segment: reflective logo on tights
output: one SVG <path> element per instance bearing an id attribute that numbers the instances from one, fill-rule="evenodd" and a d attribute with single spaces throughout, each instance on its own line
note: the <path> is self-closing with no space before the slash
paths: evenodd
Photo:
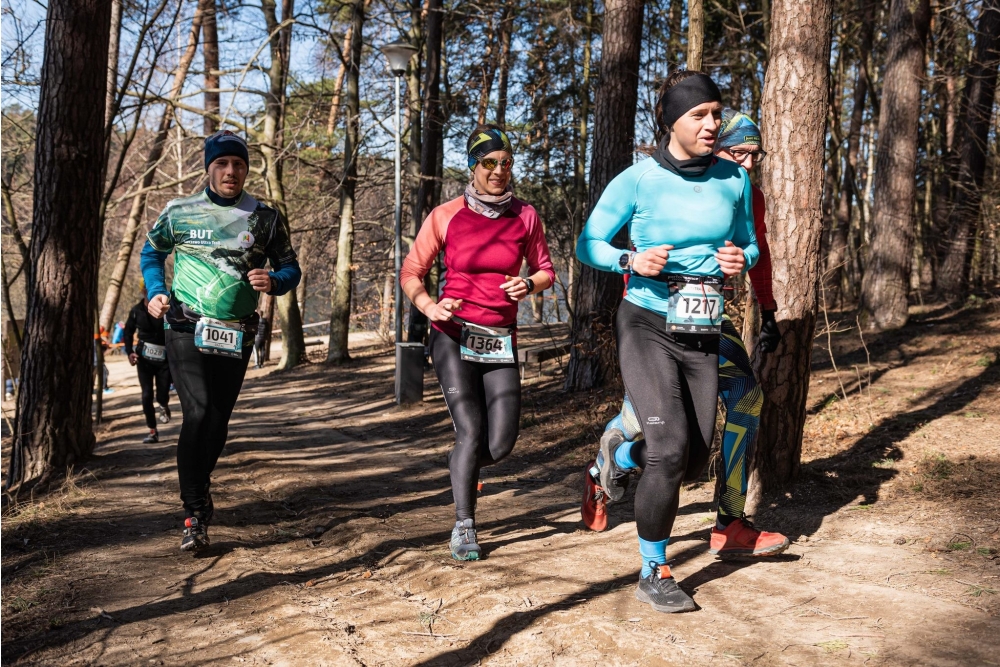
<path id="1" fill-rule="evenodd" d="M 665 423 L 657 416 L 647 417 L 646 423 L 650 425 L 659 425 Z"/>
<path id="2" fill-rule="evenodd" d="M 451 394 L 455 394 L 460 393 L 458 389 L 454 387 L 449 387 L 447 391 L 447 393 Z"/>

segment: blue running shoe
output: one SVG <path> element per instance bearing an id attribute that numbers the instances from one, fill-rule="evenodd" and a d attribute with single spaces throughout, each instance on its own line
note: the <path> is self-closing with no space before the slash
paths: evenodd
<path id="1" fill-rule="evenodd" d="M 481 548 L 478 544 L 476 531 L 473 519 L 466 519 L 461 521 L 457 521 L 453 529 L 450 543 L 451 555 L 455 560 L 464 561 L 479 560 L 481 553 Z"/>

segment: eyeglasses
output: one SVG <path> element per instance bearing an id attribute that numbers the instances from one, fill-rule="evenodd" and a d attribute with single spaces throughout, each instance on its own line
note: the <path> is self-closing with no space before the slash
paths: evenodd
<path id="1" fill-rule="evenodd" d="M 493 171 L 497 168 L 498 164 L 504 172 L 511 171 L 514 162 L 513 158 L 504 158 L 500 159 L 492 158 L 483 158 L 478 160 L 478 164 L 489 171 Z"/>
<path id="2" fill-rule="evenodd" d="M 737 161 L 741 162 L 749 156 L 753 158 L 755 162 L 760 162 L 767 156 L 767 152 L 761 149 L 753 150 L 737 149 L 728 151 Z"/>

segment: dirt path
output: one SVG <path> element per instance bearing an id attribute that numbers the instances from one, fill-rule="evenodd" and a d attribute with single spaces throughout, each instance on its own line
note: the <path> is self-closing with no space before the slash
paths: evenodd
<path id="1" fill-rule="evenodd" d="M 212 550 L 195 558 L 177 551 L 181 525 L 173 453 L 179 418 L 163 429 L 160 445 L 143 447 L 138 388 L 123 360 L 112 362 L 114 394 L 106 400 L 111 421 L 99 435 L 98 455 L 56 495 L 3 517 L 3 664 L 172 665 L 219 664 L 304 665 L 687 665 L 1000 665 L 1000 503 L 995 492 L 1000 473 L 1000 318 L 997 311 L 926 310 L 904 331 L 866 339 L 871 365 L 855 330 L 833 336 L 839 380 L 824 349 L 817 347 L 801 482 L 761 511 L 757 524 L 788 533 L 796 542 L 780 561 L 728 564 L 707 554 L 713 483 L 687 487 L 669 553 L 673 570 L 701 609 L 677 617 L 658 614 L 632 597 L 638 569 L 631 497 L 611 509 L 612 528 L 601 534 L 586 533 L 578 517 L 582 469 L 617 396 L 565 396 L 555 360 L 525 384 L 522 434 L 513 456 L 488 472 L 477 520 L 487 559 L 465 565 L 450 560 L 446 544 L 453 518 L 445 457 L 453 433 L 447 411 L 429 372 L 422 407 L 399 410 L 392 405 L 392 359 L 384 350 L 364 349 L 343 369 L 310 364 L 289 375 L 251 370 L 213 483 L 217 514 Z"/>

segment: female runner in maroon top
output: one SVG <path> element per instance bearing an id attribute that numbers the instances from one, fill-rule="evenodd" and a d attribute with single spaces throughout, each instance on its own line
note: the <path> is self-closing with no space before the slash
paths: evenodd
<path id="1" fill-rule="evenodd" d="M 456 522 L 450 543 L 452 556 L 458 560 L 477 560 L 481 554 L 474 523 L 477 484 L 480 468 L 499 462 L 512 451 L 520 426 L 520 379 L 517 365 L 515 331 L 519 301 L 552 286 L 554 273 L 542 226 L 534 207 L 515 198 L 510 184 L 514 153 L 508 137 L 498 125 L 479 126 L 466 143 L 472 179 L 463 195 L 434 209 L 425 220 L 402 267 L 400 281 L 405 294 L 431 322 L 430 353 L 455 427 L 457 444 L 448 458 L 456 510 Z M 445 272 L 441 298 L 436 302 L 425 290 L 423 279 L 441 250 Z M 526 259 L 530 274 L 526 279 L 518 276 Z"/>

